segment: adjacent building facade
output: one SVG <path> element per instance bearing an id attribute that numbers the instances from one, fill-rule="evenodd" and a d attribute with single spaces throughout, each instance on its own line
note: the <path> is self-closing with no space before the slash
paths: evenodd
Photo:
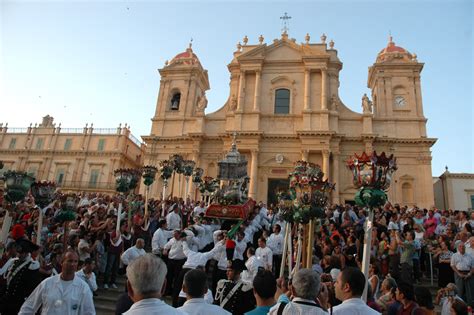
<path id="1" fill-rule="evenodd" d="M 207 72 L 190 46 L 186 51 L 177 55 L 159 71 L 161 76 L 160 86 L 150 134 L 142 137 L 147 144 L 144 163 L 154 165 L 176 153 L 193 160 L 205 170 L 205 175 L 217 177 L 217 163 L 230 148 L 233 132 L 237 134 L 238 149 L 248 159 L 248 173 L 251 179 L 249 193 L 252 198 L 275 203 L 275 191 L 288 185 L 287 178 L 297 160 L 305 160 L 319 164 L 330 181 L 337 183 L 331 198 L 332 203 L 351 202 L 356 191 L 352 184 L 350 172 L 345 168 L 345 161 L 355 153 L 382 151 L 397 156 L 398 168 L 388 194 L 391 201 L 403 204 L 429 207 L 434 205 L 430 149 L 437 139 L 427 137 L 422 97 L 420 76 L 423 66 L 415 55 L 396 45 L 391 38 L 385 48 L 380 51 L 368 72 L 368 86 L 371 90 L 371 100 L 366 95 L 362 96 L 362 113 L 354 112 L 345 105 L 339 96 L 339 76 L 343 66 L 333 42 L 327 43 L 324 35 L 319 43 L 312 43 L 308 34 L 302 44 L 283 33 L 281 37 L 267 44 L 261 35 L 257 44 L 249 44 L 247 37 L 238 46 L 228 67 L 230 76 L 228 101 L 216 112 L 205 114 L 207 104 L 206 93 L 210 86 Z M 152 188 L 153 194 L 160 195 L 162 181 L 157 181 Z M 176 180 L 170 189 L 185 192 L 176 185 L 184 186 L 186 182 Z"/>
<path id="2" fill-rule="evenodd" d="M 4 164 L 4 168 L 0 171 L 12 170 L 23 171 L 32 175 L 38 180 L 48 180 L 56 182 L 57 186 L 67 190 L 114 192 L 115 188 L 114 169 L 141 167 L 143 160 L 143 145 L 132 135 L 128 126 L 109 129 L 95 128 L 87 125 L 83 128 L 63 128 L 54 124 L 53 117 L 45 116 L 41 124 L 24 128 L 10 128 L 6 125 L 0 125 L 0 159 Z"/>
<path id="3" fill-rule="evenodd" d="M 465 211 L 474 209 L 474 174 L 464 173 L 450 173 L 446 166 L 446 171 L 438 177 L 433 177 L 433 186 L 434 190 L 435 206 L 440 209 L 448 209 Z"/>

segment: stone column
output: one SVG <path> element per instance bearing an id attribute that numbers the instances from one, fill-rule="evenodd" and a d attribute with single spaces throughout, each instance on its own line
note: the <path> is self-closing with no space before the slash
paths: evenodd
<path id="1" fill-rule="evenodd" d="M 327 70 L 325 69 L 321 69 L 321 109 L 323 110 L 327 110 Z"/>
<path id="2" fill-rule="evenodd" d="M 255 83 L 254 104 L 253 108 L 255 112 L 260 110 L 260 103 L 259 105 L 260 99 L 260 92 L 261 76 L 261 72 L 260 70 L 256 70 L 255 76 L 256 74 Z"/>
<path id="3" fill-rule="evenodd" d="M 423 117 L 423 113 L 422 98 L 421 89 L 420 78 L 421 77 L 417 76 L 415 78 L 415 91 L 416 95 L 415 97 L 416 101 L 416 105 L 417 111 L 418 116 Z"/>
<path id="4" fill-rule="evenodd" d="M 309 155 L 309 150 L 303 150 L 302 153 L 302 160 L 304 161 L 308 161 Z"/>
<path id="5" fill-rule="evenodd" d="M 307 69 L 305 70 L 305 74 L 304 97 L 304 109 L 305 111 L 309 111 L 310 109 L 310 71 L 311 70 Z"/>
<path id="6" fill-rule="evenodd" d="M 243 106 L 245 94 L 245 71 L 243 70 L 241 70 L 239 81 L 239 93 L 237 107 L 237 111 L 241 111 L 243 110 Z"/>
<path id="7" fill-rule="evenodd" d="M 340 154 L 337 152 L 333 152 L 333 172 L 331 180 L 331 182 L 336 184 L 335 187 L 334 191 L 332 193 L 332 204 L 336 204 L 340 203 L 339 194 L 339 189 L 340 185 L 339 178 L 339 172 Z"/>
<path id="8" fill-rule="evenodd" d="M 323 163 L 322 167 L 323 169 L 324 175 L 324 179 L 326 179 L 330 177 L 329 170 L 329 152 L 328 150 L 324 150 L 322 151 Z"/>
<path id="9" fill-rule="evenodd" d="M 251 153 L 251 167 L 249 196 L 255 200 L 256 200 L 257 193 L 258 173 L 258 151 L 256 150 L 252 150 Z"/>

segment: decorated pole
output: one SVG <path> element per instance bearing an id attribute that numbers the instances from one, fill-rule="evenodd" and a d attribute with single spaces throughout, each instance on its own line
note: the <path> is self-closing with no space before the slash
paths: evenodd
<path id="1" fill-rule="evenodd" d="M 136 169 L 129 169 L 130 174 L 131 176 L 131 180 L 129 184 L 129 190 L 127 191 L 128 195 L 128 206 L 127 225 L 129 234 L 131 232 L 132 214 L 132 210 L 134 209 L 136 210 L 137 205 L 133 200 L 134 195 L 133 192 L 138 185 L 140 181 L 141 174 L 142 174 L 140 170 Z"/>
<path id="2" fill-rule="evenodd" d="M 13 216 L 10 212 L 16 211 L 16 203 L 24 199 L 33 182 L 35 181 L 35 178 L 29 175 L 24 172 L 10 171 L 6 171 L 3 176 L 4 184 L 4 201 L 3 199 L 4 206 L 7 210 L 7 213 L 3 222 L 2 229 L 1 237 L 0 242 L 5 243 L 7 237 L 12 223 Z"/>
<path id="3" fill-rule="evenodd" d="M 202 181 L 203 169 L 198 167 L 199 168 L 195 168 L 192 175 L 192 181 L 195 186 L 195 191 L 194 200 L 197 200 L 197 193 L 199 189 L 199 186 Z"/>
<path id="4" fill-rule="evenodd" d="M 61 211 L 55 216 L 55 221 L 63 224 L 64 233 L 63 234 L 63 245 L 65 250 L 67 250 L 68 234 L 68 223 L 76 218 L 77 205 L 79 201 L 78 197 L 74 194 L 68 194 L 62 195 L 60 199 L 61 203 Z"/>
<path id="5" fill-rule="evenodd" d="M 165 216 L 166 208 L 166 189 L 168 185 L 168 181 L 171 176 L 173 172 L 173 168 L 172 163 L 170 160 L 163 160 L 159 162 L 160 166 L 160 170 L 159 168 L 160 174 L 160 178 L 162 179 L 163 183 L 163 194 L 162 207 L 162 211 L 161 216 L 163 217 Z"/>
<path id="6" fill-rule="evenodd" d="M 156 167 L 152 166 L 144 166 L 142 169 L 142 174 L 144 181 L 144 185 L 146 186 L 145 193 L 145 200 L 144 213 L 145 220 L 144 222 L 146 228 L 148 224 L 148 200 L 150 187 L 153 183 L 154 182 L 157 171 L 158 171 Z"/>
<path id="7" fill-rule="evenodd" d="M 287 252 L 288 248 L 288 243 L 289 231 L 291 228 L 289 222 L 285 223 L 285 232 L 283 245 L 282 258 L 280 270 L 279 278 L 281 278 L 284 276 L 284 272 L 286 263 Z"/>
<path id="8" fill-rule="evenodd" d="M 120 201 L 117 213 L 116 232 L 117 234 L 120 233 L 120 225 L 123 207 L 124 195 L 130 191 L 131 187 L 135 188 L 137 184 L 137 178 L 134 177 L 135 170 L 129 169 L 118 169 L 113 172 L 116 178 L 116 191 L 119 193 Z"/>
<path id="9" fill-rule="evenodd" d="M 178 179 L 178 183 L 179 181 L 178 188 L 179 195 L 181 198 L 180 194 L 181 190 L 180 183 L 180 177 L 179 177 L 182 172 L 182 168 L 183 158 L 182 156 L 178 154 L 174 154 L 169 157 L 170 162 L 171 160 L 171 165 L 173 169 L 173 173 L 171 188 L 171 195 L 173 195 L 174 191 L 174 189 L 175 177 L 177 173 Z"/>
<path id="10" fill-rule="evenodd" d="M 192 160 L 184 160 L 182 170 L 183 170 L 183 174 L 185 178 L 186 185 L 185 186 L 185 192 L 184 199 L 185 201 L 188 196 L 189 190 L 189 179 L 193 174 L 194 168 L 196 163 Z"/>
<path id="11" fill-rule="evenodd" d="M 396 164 L 396 160 L 393 156 L 387 157 L 383 151 L 379 157 L 375 151 L 370 156 L 363 152 L 361 156 L 356 155 L 347 161 L 347 166 L 353 174 L 353 185 L 360 189 L 355 196 L 355 201 L 357 205 L 364 207 L 369 210 L 369 215 L 366 220 L 365 229 L 365 236 L 363 253 L 362 270 L 366 278 L 366 284 L 362 298 L 367 302 L 367 292 L 368 274 L 370 259 L 374 211 L 374 208 L 384 205 L 387 201 L 387 196 L 385 192 L 389 188 L 391 181 L 393 172 L 397 169 Z"/>
<path id="12" fill-rule="evenodd" d="M 44 182 L 36 182 L 32 184 L 31 189 L 32 194 L 35 199 L 35 203 L 39 206 L 39 213 L 37 231 L 36 244 L 41 246 L 41 241 L 43 218 L 43 214 L 44 208 L 52 202 L 56 187 L 55 183 L 51 182 L 47 182 L 43 181 Z"/>
<path id="13" fill-rule="evenodd" d="M 302 252 L 304 249 L 306 260 L 302 263 L 307 266 L 312 256 L 312 240 L 311 233 L 312 233 L 315 219 L 319 219 L 324 217 L 329 193 L 334 189 L 335 185 L 328 182 L 328 180 L 323 180 L 324 174 L 321 170 L 320 166 L 306 161 L 296 161 L 294 170 L 289 176 L 290 183 L 288 192 L 280 192 L 278 195 L 280 206 L 280 216 L 285 222 L 294 223 L 298 233 L 297 252 L 295 264 L 295 271 L 300 267 Z M 310 232 L 310 238 L 307 245 L 303 249 L 302 231 L 305 225 Z M 289 247 L 290 253 L 289 261 L 291 262 L 292 242 L 290 233 Z M 290 276 L 292 270 L 289 263 Z"/>

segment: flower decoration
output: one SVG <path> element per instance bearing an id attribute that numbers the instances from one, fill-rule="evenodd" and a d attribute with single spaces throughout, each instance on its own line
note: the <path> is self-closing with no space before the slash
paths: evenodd
<path id="1" fill-rule="evenodd" d="M 156 167 L 148 165 L 149 166 L 145 166 L 142 168 L 142 172 L 144 180 L 144 184 L 147 186 L 149 186 L 154 182 L 157 171 L 158 171 Z"/>
<path id="2" fill-rule="evenodd" d="M 167 180 L 172 176 L 173 170 L 173 165 L 171 161 L 169 160 L 164 160 L 160 161 L 160 176 L 163 180 Z"/>
<path id="3" fill-rule="evenodd" d="M 290 173 L 289 178 L 289 188 L 288 192 L 280 192 L 278 195 L 280 210 L 283 219 L 288 222 L 307 223 L 312 219 L 324 217 L 324 209 L 327 204 L 329 193 L 334 189 L 335 185 L 330 183 L 326 180 L 323 180 L 324 174 L 321 170 L 320 166 L 306 161 L 296 161 L 294 172 Z"/>
<path id="4" fill-rule="evenodd" d="M 182 167 L 184 176 L 188 177 L 192 175 L 195 166 L 195 162 L 192 160 L 184 160 L 182 164 Z"/>
<path id="5" fill-rule="evenodd" d="M 23 200 L 23 199 L 30 188 L 32 184 L 35 180 L 35 178 L 31 176 L 24 172 L 8 171 L 3 174 L 4 179 L 5 191 L 5 199 L 9 202 L 14 203 Z"/>
<path id="6" fill-rule="evenodd" d="M 192 175 L 192 182 L 196 184 L 198 184 L 202 182 L 202 177 L 204 170 L 201 168 L 195 168 Z"/>
<path id="7" fill-rule="evenodd" d="M 33 196 L 35 199 L 35 203 L 41 207 L 42 208 L 43 208 L 50 204 L 54 197 L 56 186 L 53 182 L 42 181 L 40 182 L 36 182 L 31 185 L 31 192 Z"/>

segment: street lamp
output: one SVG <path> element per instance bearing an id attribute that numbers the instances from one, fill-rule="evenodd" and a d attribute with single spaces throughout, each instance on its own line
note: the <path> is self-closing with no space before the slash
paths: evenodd
<path id="1" fill-rule="evenodd" d="M 144 183 L 146 187 L 145 192 L 145 211 L 144 215 L 145 219 L 145 226 L 147 226 L 148 216 L 148 198 L 150 186 L 153 184 L 157 171 L 158 171 L 156 167 L 148 165 L 149 166 L 144 166 L 142 169 L 142 175 L 144 179 Z"/>
<path id="2" fill-rule="evenodd" d="M 43 209 L 51 203 L 54 197 L 54 192 L 55 194 L 56 187 L 55 183 L 51 182 L 43 181 L 42 182 L 38 181 L 39 182 L 34 182 L 31 186 L 31 193 L 35 199 L 35 203 L 40 207 L 39 212 L 36 243 L 37 245 L 41 245 L 41 234 L 43 219 Z"/>
<path id="3" fill-rule="evenodd" d="M 353 185 L 359 189 L 355 196 L 355 201 L 357 205 L 367 208 L 369 213 L 366 223 L 366 227 L 362 267 L 362 271 L 366 277 L 366 287 L 363 296 L 365 302 L 367 299 L 367 292 L 368 272 L 370 261 L 370 251 L 372 239 L 372 232 L 374 212 L 374 208 L 384 205 L 387 200 L 387 196 L 385 192 L 389 188 L 391 181 L 393 172 L 397 170 L 396 161 L 392 154 L 388 158 L 383 151 L 379 156 L 375 151 L 369 156 L 364 151 L 360 157 L 356 154 L 347 161 L 347 166 L 353 174 Z"/>

